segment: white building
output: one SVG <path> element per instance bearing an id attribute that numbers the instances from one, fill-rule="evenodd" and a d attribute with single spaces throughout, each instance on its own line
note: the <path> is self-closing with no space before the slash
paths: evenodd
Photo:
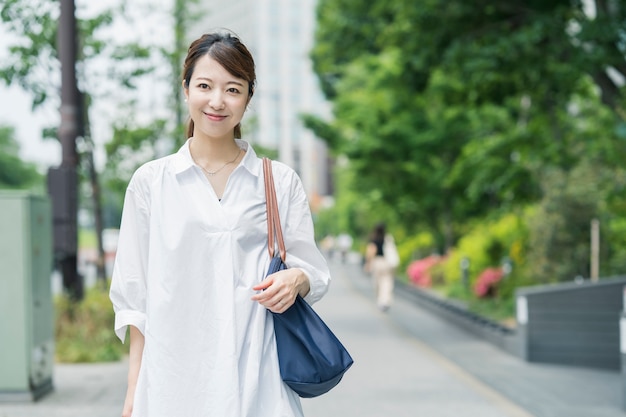
<path id="1" fill-rule="evenodd" d="M 194 38 L 215 28 L 225 28 L 235 32 L 249 49 L 255 58 L 257 77 L 257 87 L 250 107 L 243 122 L 243 138 L 269 148 L 278 149 L 280 160 L 294 168 L 301 177 L 305 188 L 314 207 L 319 201 L 319 197 L 329 195 L 327 152 L 325 144 L 303 127 L 299 115 L 303 113 L 311 113 L 326 117 L 329 113 L 329 107 L 322 94 L 309 57 L 314 37 L 316 0 L 233 0 L 227 1 L 207 0 L 200 4 L 208 13 L 199 20 L 196 30 L 189 34 Z"/>

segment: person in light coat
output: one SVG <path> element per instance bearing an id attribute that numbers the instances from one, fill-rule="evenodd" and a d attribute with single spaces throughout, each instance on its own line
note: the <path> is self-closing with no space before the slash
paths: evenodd
<path id="1" fill-rule="evenodd" d="M 378 307 L 384 312 L 389 309 L 393 301 L 394 280 L 395 270 L 399 263 L 399 258 L 393 237 L 386 233 L 386 227 L 384 223 L 379 223 L 374 227 L 365 251 L 365 270 L 371 273 Z"/>

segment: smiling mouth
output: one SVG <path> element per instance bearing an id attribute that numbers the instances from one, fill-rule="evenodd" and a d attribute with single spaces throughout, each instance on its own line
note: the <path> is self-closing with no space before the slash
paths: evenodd
<path id="1" fill-rule="evenodd" d="M 214 121 L 219 121 L 223 120 L 228 116 L 214 114 L 208 113 L 204 113 L 207 118 Z"/>

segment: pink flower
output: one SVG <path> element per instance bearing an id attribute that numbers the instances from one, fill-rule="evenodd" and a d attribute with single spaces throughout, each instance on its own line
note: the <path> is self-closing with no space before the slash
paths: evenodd
<path id="1" fill-rule="evenodd" d="M 425 258 L 411 262 L 407 268 L 407 274 L 410 280 L 415 284 L 421 287 L 430 287 L 432 284 L 432 278 L 430 274 L 429 269 L 441 261 L 441 257 L 436 255 L 432 255 Z"/>
<path id="2" fill-rule="evenodd" d="M 477 296 L 482 298 L 494 295 L 497 285 L 504 275 L 502 268 L 487 268 L 480 274 L 475 283 L 474 288 L 474 292 Z"/>

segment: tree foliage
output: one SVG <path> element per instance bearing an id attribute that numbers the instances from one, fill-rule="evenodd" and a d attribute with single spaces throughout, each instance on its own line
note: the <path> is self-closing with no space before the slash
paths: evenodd
<path id="1" fill-rule="evenodd" d="M 157 144 L 167 136 L 167 124 L 165 120 L 157 120 L 145 125 L 138 125 L 127 119 L 114 126 L 113 137 L 105 146 L 107 157 L 107 166 L 103 174 L 103 180 L 106 185 L 107 193 L 106 222 L 109 227 L 119 227 L 124 196 L 128 183 L 134 171 L 141 165 L 147 161 L 162 156 Z"/>
<path id="2" fill-rule="evenodd" d="M 15 138 L 15 131 L 13 127 L 0 125 L 0 189 L 23 189 L 40 188 L 43 184 L 43 179 L 33 164 L 21 160 L 19 153 L 19 145 Z"/>
<path id="3" fill-rule="evenodd" d="M 60 66 L 57 48 L 57 37 L 60 8 L 59 0 L 46 1 L 28 0 L 7 0 L 1 5 L 0 14 L 3 24 L 14 38 L 9 47 L 10 54 L 0 67 L 0 77 L 7 85 L 16 84 L 32 95 L 32 104 L 34 109 L 51 100 L 57 105 L 60 88 Z M 77 74 L 80 90 L 94 98 L 110 92 L 100 90 L 103 84 L 97 77 L 107 77 L 125 88 L 134 88 L 139 77 L 153 71 L 154 67 L 147 62 L 151 52 L 151 47 L 132 42 L 121 44 L 110 39 L 101 32 L 110 26 L 122 11 L 110 8 L 94 16 L 83 16 L 82 9 L 77 7 L 77 27 L 79 39 L 77 62 Z"/>
<path id="4" fill-rule="evenodd" d="M 330 122 L 306 116 L 306 125 L 327 141 L 335 154 L 347 156 L 350 182 L 346 186 L 382 216 L 395 217 L 408 233 L 426 229 L 438 238 L 440 249 L 450 248 L 472 221 L 520 209 L 532 203 L 555 201 L 565 204 L 572 199 L 553 199 L 559 185 L 550 173 L 558 172 L 575 188 L 580 166 L 601 166 L 617 177 L 625 175 L 619 160 L 626 157 L 624 98 L 625 90 L 618 77 L 626 75 L 623 23 L 626 9 L 620 2 L 595 2 L 596 16 L 585 10 L 582 2 L 566 0 L 495 2 L 484 0 L 474 2 L 431 0 L 418 2 L 406 1 L 321 0 L 318 4 L 316 42 L 311 55 L 325 95 L 332 102 L 334 119 Z M 625 215 L 622 190 L 596 185 L 596 197 L 610 202 L 602 205 L 596 199 L 585 213 L 613 218 Z M 554 230 L 581 226 L 570 217 L 565 224 L 549 223 Z M 593 175 L 594 181 L 601 181 L 602 175 Z"/>
<path id="5" fill-rule="evenodd" d="M 170 120 L 160 118 L 143 123 L 138 123 L 138 109 L 129 108 L 126 116 L 114 123 L 111 141 L 105 145 L 107 164 L 104 174 L 108 198 L 106 210 L 107 223 L 114 227 L 119 225 L 125 190 L 133 172 L 142 164 L 152 159 L 162 156 L 184 142 L 185 138 L 185 125 L 180 76 L 187 46 L 187 28 L 201 16 L 195 9 L 198 5 L 198 0 L 175 0 L 169 14 L 173 17 L 172 28 L 174 36 L 173 44 L 158 48 L 158 58 L 166 63 L 164 77 L 167 83 L 171 86 L 170 93 L 166 99 L 168 107 L 174 117 Z"/>
<path id="6" fill-rule="evenodd" d="M 156 10 L 173 15 L 172 28 L 175 40 L 174 45 L 141 44 L 138 40 L 118 42 L 107 29 L 116 21 L 129 19 L 124 5 L 109 8 L 92 16 L 87 15 L 84 5 L 78 2 L 76 11 L 79 41 L 77 64 L 77 76 L 85 107 L 83 120 L 89 121 L 90 103 L 113 101 L 118 109 L 126 110 L 122 120 L 113 122 L 113 141 L 106 146 L 107 160 L 104 175 L 105 226 L 117 228 L 125 186 L 134 168 L 152 157 L 160 156 L 164 149 L 170 149 L 182 140 L 183 126 L 179 75 L 186 43 L 186 29 L 194 20 L 194 8 L 198 0 L 176 0 L 172 10 Z M 17 84 L 32 95 L 33 110 L 45 105 L 59 106 L 60 68 L 57 50 L 57 34 L 60 5 L 59 0 L 48 1 L 34 0 L 6 0 L 0 7 L 2 22 L 10 34 L 9 58 L 0 64 L 0 79 L 7 84 Z M 161 120 L 149 120 L 139 123 L 129 121 L 130 114 L 137 120 L 138 104 L 136 91 L 140 81 L 148 75 L 172 84 L 172 96 L 166 101 L 177 116 L 174 123 Z M 81 167 L 86 171 L 92 168 L 94 145 L 90 129 L 87 125 L 83 137 L 79 141 L 79 150 L 82 150 Z M 44 137 L 56 137 L 56 126 L 44 129 Z M 127 153 L 142 150 L 133 156 Z"/>

